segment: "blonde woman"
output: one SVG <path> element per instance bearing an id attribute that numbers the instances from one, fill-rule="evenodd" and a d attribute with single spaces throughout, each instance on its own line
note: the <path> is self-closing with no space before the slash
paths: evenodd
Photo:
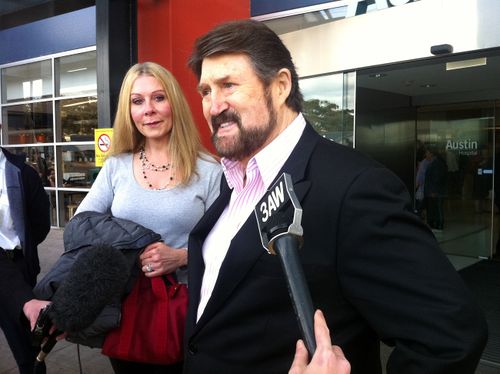
<path id="1" fill-rule="evenodd" d="M 176 272 L 179 282 L 186 282 L 187 246 L 189 232 L 218 195 L 221 173 L 220 165 L 203 150 L 189 107 L 178 83 L 171 73 L 156 63 L 146 62 L 131 66 L 122 83 L 115 120 L 111 155 L 106 161 L 88 194 L 77 209 L 77 214 L 84 211 L 109 212 L 116 217 L 131 220 L 160 234 L 163 241 L 148 245 L 140 257 L 142 270 L 149 278 Z M 162 366 L 111 359 L 112 365 L 116 373 L 136 372 L 157 373 L 175 373 L 183 371 L 181 365 Z"/>

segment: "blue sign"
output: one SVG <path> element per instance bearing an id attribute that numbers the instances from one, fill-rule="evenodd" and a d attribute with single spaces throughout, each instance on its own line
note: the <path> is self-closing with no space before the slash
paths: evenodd
<path id="1" fill-rule="evenodd" d="M 326 3 L 330 3 L 333 1 L 319 0 L 275 0 L 271 1 L 267 0 L 251 0 L 251 16 L 253 17 L 266 14 L 279 12 L 288 10 L 293 9 L 300 8 Z"/>
<path id="2" fill-rule="evenodd" d="M 12 62 L 24 60 L 57 53 L 96 45 L 96 13 L 95 6 L 79 10 L 48 18 L 34 22 L 14 27 L 0 31 L 0 65 Z"/>
<path id="3" fill-rule="evenodd" d="M 328 3 L 334 3 L 341 0 L 332 1 L 310 0 L 275 0 L 271 1 L 267 0 L 251 0 L 251 16 L 254 17 L 272 13 L 280 12 L 322 4 Z M 372 11 L 385 9 L 390 7 L 402 5 L 417 1 L 419 0 L 350 0 L 347 5 L 348 9 L 347 17 L 350 17 L 363 14 Z M 332 4 L 332 8 L 336 6 Z"/>

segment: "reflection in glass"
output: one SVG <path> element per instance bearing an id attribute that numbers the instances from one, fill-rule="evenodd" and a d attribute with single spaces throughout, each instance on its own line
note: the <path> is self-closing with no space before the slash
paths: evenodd
<path id="1" fill-rule="evenodd" d="M 4 138 L 4 144 L 22 144 L 43 143 L 53 141 L 53 123 L 52 102 L 39 102 L 9 106 L 5 106 L 2 111 Z"/>
<path id="2" fill-rule="evenodd" d="M 26 163 L 35 169 L 38 173 L 45 187 L 53 187 L 50 182 L 50 178 L 51 172 L 55 169 L 54 160 L 54 150 L 53 146 L 31 146 L 29 147 L 21 147 L 9 148 L 9 151 L 15 154 L 22 155 L 26 158 Z"/>
<path id="3" fill-rule="evenodd" d="M 86 196 L 86 192 L 75 192 L 61 191 L 60 194 L 61 199 L 59 201 L 64 203 L 60 205 L 60 217 L 65 222 L 61 222 L 61 226 L 64 226 L 73 216 L 77 208 L 85 196 Z"/>
<path id="4" fill-rule="evenodd" d="M 56 65 L 56 69 L 59 73 L 59 85 L 56 96 L 68 96 L 95 95 L 97 92 L 96 75 L 96 51 L 92 51 L 64 57 L 55 60 Z"/>
<path id="5" fill-rule="evenodd" d="M 320 135 L 344 145 L 353 146 L 353 125 L 354 101 L 353 97 L 354 87 L 354 78 L 348 79 L 352 73 L 343 73 L 326 76 L 301 79 L 300 85 L 304 98 L 304 115 Z"/>
<path id="6" fill-rule="evenodd" d="M 57 112 L 59 116 L 57 129 L 61 129 L 62 133 L 60 141 L 94 141 L 94 129 L 97 128 L 97 97 L 95 96 L 82 98 L 62 100 L 56 103 Z"/>
<path id="7" fill-rule="evenodd" d="M 492 243 L 492 221 L 494 217 L 493 194 L 493 172 L 494 142 L 494 110 L 490 102 L 428 107 L 419 108 L 417 115 L 417 142 L 420 146 L 417 150 L 417 172 L 427 159 L 428 163 L 424 176 L 424 204 L 421 217 L 433 230 L 443 250 L 447 254 L 476 257 L 489 257 Z M 443 211 L 444 226 L 440 227 L 433 227 L 432 220 L 433 208 L 430 204 L 432 182 L 430 168 L 434 162 L 429 150 L 446 165 L 446 174 L 443 182 L 444 193 L 434 195 L 444 200 Z"/>
<path id="8" fill-rule="evenodd" d="M 18 62 L 16 66 L 0 67 L 0 104 L 1 144 L 13 152 L 22 155 L 28 165 L 37 171 L 45 187 L 51 203 L 51 225 L 62 227 L 74 213 L 76 207 L 91 186 L 101 168 L 95 168 L 94 129 L 98 127 L 97 120 L 97 61 L 95 48 L 89 47 L 73 52 L 72 56 L 65 53 L 47 57 L 36 62 Z"/>
<path id="9" fill-rule="evenodd" d="M 58 226 L 57 217 L 57 206 L 56 191 L 47 191 L 49 197 L 50 205 L 50 216 L 51 226 Z"/>
<path id="10" fill-rule="evenodd" d="M 317 26 L 323 24 L 332 22 L 346 18 L 347 14 L 347 5 L 340 3 L 340 4 L 320 10 L 307 13 L 303 13 L 275 19 L 266 20 L 265 24 L 279 35 L 282 34 L 299 30 L 303 30 L 308 28 Z"/>
<path id="11" fill-rule="evenodd" d="M 61 152 L 62 162 L 62 186 L 59 187 L 78 187 L 89 188 L 97 176 L 100 169 L 95 166 L 95 149 L 93 144 L 91 145 L 70 145 L 59 147 L 57 149 Z"/>
<path id="12" fill-rule="evenodd" d="M 52 96 L 52 72 L 50 59 L 42 61 L 1 69 L 2 93 L 2 103 L 10 103 L 18 101 L 46 98 Z"/>

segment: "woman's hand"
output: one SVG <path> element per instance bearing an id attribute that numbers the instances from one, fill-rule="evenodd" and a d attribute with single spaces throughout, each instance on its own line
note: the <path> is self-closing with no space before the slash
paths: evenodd
<path id="1" fill-rule="evenodd" d="M 166 245 L 164 242 L 156 242 L 147 246 L 140 256 L 142 271 L 149 277 L 153 277 L 174 272 L 179 267 L 187 265 L 187 249 L 175 249 Z"/>
<path id="2" fill-rule="evenodd" d="M 317 310 L 314 316 L 314 329 L 317 347 L 311 361 L 308 364 L 308 352 L 301 339 L 297 343 L 295 357 L 288 374 L 350 374 L 350 364 L 345 357 L 340 347 L 331 344 L 331 340 L 328 328 L 322 312 Z"/>

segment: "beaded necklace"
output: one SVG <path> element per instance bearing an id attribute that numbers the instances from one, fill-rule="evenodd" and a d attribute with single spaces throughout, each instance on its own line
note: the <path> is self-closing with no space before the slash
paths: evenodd
<path id="1" fill-rule="evenodd" d="M 174 179 L 175 175 L 174 174 L 174 168 L 172 164 L 168 163 L 164 165 L 158 166 L 155 165 L 149 161 L 146 155 L 144 147 L 141 147 L 139 156 L 141 161 L 141 165 L 143 177 L 150 189 L 157 190 L 163 190 L 167 188 L 171 183 Z M 165 186 L 158 188 L 154 188 L 150 181 L 148 180 L 146 171 L 149 170 L 156 172 L 166 172 L 170 170 L 170 173 L 167 184 Z"/>

